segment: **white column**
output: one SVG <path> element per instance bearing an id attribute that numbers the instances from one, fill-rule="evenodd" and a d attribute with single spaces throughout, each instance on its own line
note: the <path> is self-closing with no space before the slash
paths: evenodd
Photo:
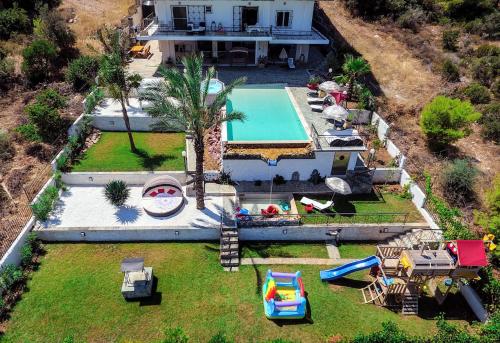
<path id="1" fill-rule="evenodd" d="M 303 56 L 304 62 L 307 62 L 308 60 L 309 46 L 308 44 L 297 44 L 296 49 L 296 54 L 295 59 L 296 61 L 300 61 L 301 59 L 302 54 Z"/>
<path id="2" fill-rule="evenodd" d="M 351 152 L 348 164 L 347 170 L 354 170 L 354 168 L 355 168 L 358 155 L 358 152 Z"/>

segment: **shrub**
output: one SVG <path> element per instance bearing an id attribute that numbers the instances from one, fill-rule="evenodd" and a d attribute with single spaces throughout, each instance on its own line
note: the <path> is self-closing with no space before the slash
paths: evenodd
<path id="1" fill-rule="evenodd" d="M 499 145 L 500 141 L 500 103 L 496 102 L 485 107 L 483 111 L 483 115 L 480 120 L 481 126 L 481 133 L 483 138 L 492 140 Z"/>
<path id="2" fill-rule="evenodd" d="M 409 343 L 412 342 L 416 342 L 416 340 L 409 336 L 394 323 L 392 322 L 383 322 L 382 325 L 382 329 L 368 334 L 357 334 L 351 342 L 353 343 L 390 342 L 405 342 Z"/>
<path id="3" fill-rule="evenodd" d="M 9 160 L 13 158 L 15 154 L 15 149 L 10 137 L 7 133 L 0 131 L 0 161 L 4 162 Z"/>
<path id="4" fill-rule="evenodd" d="M 234 341 L 227 338 L 225 334 L 223 332 L 219 332 L 212 337 L 210 339 L 207 343 L 233 343 Z"/>
<path id="5" fill-rule="evenodd" d="M 36 100 L 37 102 L 45 105 L 51 108 L 58 109 L 64 108 L 66 106 L 67 102 L 67 101 L 66 97 L 62 96 L 58 91 L 52 88 L 47 88 L 42 91 L 36 96 Z"/>
<path id="6" fill-rule="evenodd" d="M 492 84 L 500 74 L 500 56 L 486 56 L 481 58 L 477 58 L 472 61 L 471 68 L 473 78 L 485 86 L 490 87 Z"/>
<path id="7" fill-rule="evenodd" d="M 21 253 L 20 251 L 21 259 L 21 265 L 25 267 L 30 265 L 32 262 L 34 254 L 33 253 L 33 249 L 31 245 L 29 244 L 24 244 L 21 248 Z"/>
<path id="8" fill-rule="evenodd" d="M 14 73 L 15 69 L 13 60 L 9 58 L 5 57 L 4 58 L 0 58 L 0 86 L 4 86 L 10 80 Z"/>
<path id="9" fill-rule="evenodd" d="M 108 183 L 105 187 L 105 196 L 108 201 L 113 205 L 118 207 L 124 205 L 128 198 L 130 193 L 130 190 L 125 182 L 121 180 L 113 180 Z"/>
<path id="10" fill-rule="evenodd" d="M 179 327 L 175 327 L 177 328 L 167 328 L 165 331 L 165 337 L 162 342 L 163 343 L 188 343 L 189 339 L 189 338 L 185 333 L 183 329 Z"/>
<path id="11" fill-rule="evenodd" d="M 102 89 L 97 87 L 94 87 L 86 98 L 85 100 L 84 107 L 84 113 L 88 114 L 92 113 L 96 106 L 98 106 L 105 96 L 104 93 Z"/>
<path id="12" fill-rule="evenodd" d="M 14 266 L 16 265 L 9 264 L 4 267 L 4 268 L 0 270 L 0 294 L 11 288 L 13 285 L 22 280 L 23 276 L 22 270 L 18 267 Z"/>
<path id="13" fill-rule="evenodd" d="M 49 215 L 53 208 L 54 203 L 58 197 L 58 189 L 54 186 L 49 186 L 40 196 L 38 200 L 33 204 L 31 206 L 34 215 L 37 220 L 42 221 L 46 221 Z"/>
<path id="14" fill-rule="evenodd" d="M 462 159 L 456 159 L 445 168 L 443 175 L 443 186 L 445 193 L 450 200 L 455 201 L 472 198 L 474 191 L 474 186 L 478 171 L 468 160 Z"/>
<path id="15" fill-rule="evenodd" d="M 274 178 L 273 179 L 273 183 L 276 185 L 281 185 L 286 183 L 286 181 L 283 176 L 276 174 Z"/>
<path id="16" fill-rule="evenodd" d="M 483 15 L 490 13 L 494 10 L 494 6 L 493 1 L 489 0 L 448 0 L 444 2 L 445 8 L 445 14 L 450 17 L 454 19 L 460 19 L 471 20 Z"/>
<path id="17" fill-rule="evenodd" d="M 35 142 L 39 142 L 43 140 L 41 136 L 38 131 L 38 129 L 35 125 L 31 123 L 27 123 L 19 126 L 14 130 L 17 132 L 21 135 L 21 137 L 29 141 Z"/>
<path id="18" fill-rule="evenodd" d="M 462 101 L 458 99 L 453 99 L 443 96 L 437 96 L 431 102 L 424 106 L 420 120 L 420 125 L 424 134 L 426 135 L 430 143 L 438 145 L 435 147 L 442 147 L 470 134 L 470 125 L 481 117 L 480 113 L 475 112 L 474 107 L 467 101 Z"/>
<path id="19" fill-rule="evenodd" d="M 56 139 L 59 135 L 61 130 L 62 124 L 62 120 L 60 115 L 57 109 L 52 108 L 46 105 L 41 103 L 36 102 L 32 104 L 25 107 L 25 111 L 29 118 L 30 122 L 36 126 L 37 131 L 40 136 L 44 141 L 51 142 Z"/>
<path id="20" fill-rule="evenodd" d="M 475 56 L 479 58 L 483 57 L 492 56 L 499 56 L 500 54 L 500 47 L 488 44 L 481 44 L 475 51 Z"/>
<path id="21" fill-rule="evenodd" d="M 67 152 L 63 152 L 56 161 L 56 164 L 57 170 L 62 171 L 64 172 L 68 170 L 70 165 L 70 160 Z"/>
<path id="22" fill-rule="evenodd" d="M 39 37 L 50 41 L 62 50 L 64 50 L 72 47 L 76 43 L 75 35 L 59 12 L 55 11 L 49 11 L 48 6 L 43 6 L 40 10 L 40 16 L 35 26 L 36 27 L 35 31 Z"/>
<path id="23" fill-rule="evenodd" d="M 68 68 L 66 72 L 66 78 L 67 82 L 71 83 L 74 89 L 78 91 L 83 90 L 87 90 L 95 83 L 95 79 L 97 75 L 99 68 L 99 61 L 97 58 L 90 56 L 80 56 L 69 63 Z"/>
<path id="24" fill-rule="evenodd" d="M 414 32 L 417 32 L 421 26 L 421 25 L 425 23 L 427 19 L 425 13 L 421 8 L 417 7 L 411 7 L 402 14 L 401 14 L 397 20 L 397 24 L 401 27 L 410 29 Z"/>
<path id="25" fill-rule="evenodd" d="M 23 55 L 22 70 L 29 81 L 33 84 L 45 81 L 50 77 L 53 67 L 53 63 L 57 54 L 56 48 L 53 43 L 46 40 L 35 40 L 23 50 L 22 55 Z"/>
<path id="26" fill-rule="evenodd" d="M 468 97 L 472 104 L 484 104 L 490 102 L 491 99 L 490 94 L 488 88 L 485 87 L 477 83 L 471 83 L 471 84 L 467 86 L 464 90 L 464 95 Z"/>
<path id="27" fill-rule="evenodd" d="M 497 99 L 500 99 L 500 80 L 498 77 L 497 80 L 492 84 L 490 89 L 491 91 Z"/>
<path id="28" fill-rule="evenodd" d="M 446 81 L 453 82 L 458 82 L 460 79 L 460 75 L 458 66 L 457 66 L 449 59 L 445 59 L 442 65 L 442 69 L 441 69 L 443 77 Z"/>
<path id="29" fill-rule="evenodd" d="M 38 142 L 33 142 L 29 144 L 28 144 L 25 149 L 25 153 L 30 156 L 34 157 L 41 161 L 49 161 L 51 158 L 53 153 L 53 149 L 50 145 Z"/>
<path id="30" fill-rule="evenodd" d="M 363 109 L 371 111 L 375 111 L 376 107 L 376 102 L 375 98 L 372 93 L 367 87 L 363 86 L 358 96 L 358 109 Z"/>
<path id="31" fill-rule="evenodd" d="M 28 33 L 31 27 L 30 20 L 25 10 L 16 6 L 6 9 L 0 10 L 0 39 L 10 39 L 11 35 L 18 32 L 21 33 Z"/>
<path id="32" fill-rule="evenodd" d="M 443 49 L 451 51 L 456 51 L 458 47 L 458 45 L 459 31 L 451 29 L 447 29 L 449 30 L 444 30 L 442 34 L 442 43 Z"/>

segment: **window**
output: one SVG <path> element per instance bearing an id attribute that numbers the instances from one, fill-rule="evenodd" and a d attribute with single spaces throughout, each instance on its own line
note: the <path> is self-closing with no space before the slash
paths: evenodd
<path id="1" fill-rule="evenodd" d="M 176 30 L 186 30 L 187 28 L 187 7 L 185 6 L 173 6 L 172 9 L 172 13 L 174 28 Z"/>
<path id="2" fill-rule="evenodd" d="M 205 6 L 205 13 L 207 14 L 211 14 L 212 12 L 212 6 Z"/>
<path id="3" fill-rule="evenodd" d="M 276 14 L 276 25 L 277 27 L 286 28 L 291 27 L 292 12 L 290 11 L 277 11 Z"/>

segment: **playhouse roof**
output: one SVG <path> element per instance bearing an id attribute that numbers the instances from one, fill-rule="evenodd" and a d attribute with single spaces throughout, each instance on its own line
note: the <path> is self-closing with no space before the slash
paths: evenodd
<path id="1" fill-rule="evenodd" d="M 459 265 L 462 266 L 485 266 L 488 264 L 487 260 L 483 241 L 479 240 L 456 240 L 457 245 Z"/>

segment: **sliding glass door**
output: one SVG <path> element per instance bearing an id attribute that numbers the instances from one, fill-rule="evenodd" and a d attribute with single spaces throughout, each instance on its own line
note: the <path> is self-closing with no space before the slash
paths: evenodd
<path id="1" fill-rule="evenodd" d="M 187 7 L 185 6 L 172 6 L 172 16 L 173 20 L 174 30 L 187 30 L 187 22 L 188 18 L 187 11 Z"/>

